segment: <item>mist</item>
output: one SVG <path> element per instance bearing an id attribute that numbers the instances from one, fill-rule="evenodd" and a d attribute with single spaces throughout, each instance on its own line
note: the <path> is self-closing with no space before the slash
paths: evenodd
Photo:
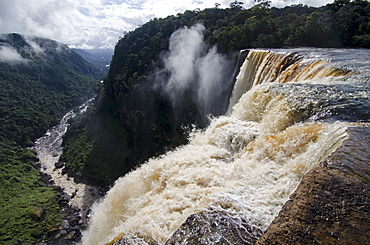
<path id="1" fill-rule="evenodd" d="M 204 40 L 203 33 L 205 27 L 199 23 L 189 28 L 186 27 L 179 29 L 171 35 L 169 43 L 169 49 L 162 58 L 163 68 L 155 73 L 154 78 L 154 86 L 162 90 L 170 99 L 174 108 L 183 104 L 184 100 L 192 100 L 197 106 L 199 113 L 205 117 L 210 114 L 219 114 L 224 113 L 225 107 L 224 103 L 221 99 L 222 95 L 230 86 L 232 76 L 232 72 L 235 62 L 225 55 L 218 52 L 216 47 L 209 47 Z"/>
<path id="2" fill-rule="evenodd" d="M 22 37 L 24 38 L 27 43 L 32 49 L 34 53 L 39 54 L 44 52 L 44 49 L 40 47 L 37 43 L 33 41 L 31 37 L 27 36 Z"/>
<path id="3" fill-rule="evenodd" d="M 10 46 L 7 46 L 3 45 L 5 46 L 0 46 L 0 62 L 10 63 L 11 64 L 23 62 L 24 62 L 28 61 L 22 57 L 15 49 Z"/>

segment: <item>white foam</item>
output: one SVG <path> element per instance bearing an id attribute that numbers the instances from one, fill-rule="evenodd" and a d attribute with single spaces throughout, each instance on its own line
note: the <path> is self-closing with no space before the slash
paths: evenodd
<path id="1" fill-rule="evenodd" d="M 84 244 L 101 244 L 110 240 L 122 233 L 126 236 L 135 236 L 161 243 L 168 239 L 172 234 L 186 219 L 191 214 L 212 207 L 236 213 L 260 228 L 265 229 L 295 188 L 303 174 L 313 167 L 323 155 L 320 151 L 327 154 L 327 148 L 324 143 L 331 130 L 342 136 L 344 126 L 339 123 L 336 127 L 313 123 L 289 127 L 285 131 L 274 134 L 266 134 L 259 123 L 242 121 L 234 117 L 222 117 L 214 120 L 210 127 L 204 132 L 197 133 L 191 143 L 161 157 L 149 161 L 136 170 L 118 180 L 102 202 L 95 207 L 89 230 L 84 235 Z"/>

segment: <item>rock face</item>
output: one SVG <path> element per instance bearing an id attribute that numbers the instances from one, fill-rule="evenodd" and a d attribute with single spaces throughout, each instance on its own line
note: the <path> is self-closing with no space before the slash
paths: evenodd
<path id="1" fill-rule="evenodd" d="M 204 211 L 202 212 L 191 215 L 186 221 L 172 236 L 164 245 L 197 244 L 254 244 L 264 231 L 248 224 L 248 222 L 225 212 L 209 211 Z"/>
<path id="2" fill-rule="evenodd" d="M 43 218 L 44 212 L 45 210 L 43 208 L 36 206 L 34 206 L 30 208 L 29 214 L 34 221 L 38 221 Z"/>
<path id="3" fill-rule="evenodd" d="M 369 244 L 370 240 L 370 187 L 368 180 L 364 180 L 355 176 L 345 174 L 339 170 L 325 167 L 317 167 L 306 175 L 297 189 L 272 223 L 264 235 L 256 243 L 260 245 L 265 244 Z"/>
<path id="4" fill-rule="evenodd" d="M 369 135 L 370 131 L 368 126 L 364 127 L 349 128 L 349 139 L 332 155 L 327 158 L 322 164 L 305 175 L 297 189 L 291 196 L 290 200 L 285 204 L 279 214 L 271 224 L 263 236 L 258 240 L 257 244 L 370 244 L 370 177 L 369 173 L 370 155 L 369 153 L 370 141 Z"/>

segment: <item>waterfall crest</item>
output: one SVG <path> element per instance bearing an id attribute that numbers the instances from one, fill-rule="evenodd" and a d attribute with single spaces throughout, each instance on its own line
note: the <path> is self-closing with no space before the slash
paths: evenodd
<path id="1" fill-rule="evenodd" d="M 248 55 L 239 72 L 231 100 L 229 115 L 213 119 L 208 129 L 194 132 L 190 138 L 190 143 L 149 161 L 136 170 L 119 179 L 101 202 L 95 205 L 89 229 L 84 233 L 83 244 L 104 244 L 119 236 L 138 241 L 142 244 L 163 244 L 191 214 L 206 210 L 219 210 L 236 220 L 245 220 L 255 230 L 264 231 L 268 226 L 299 183 L 301 178 L 346 139 L 347 124 L 343 122 L 323 122 L 318 119 L 330 117 L 335 107 L 342 108 L 343 104 L 325 104 L 328 100 L 345 102 L 354 97 L 353 93 L 335 93 L 323 85 L 315 86 L 311 84 L 326 84 L 344 75 L 344 71 L 328 66 L 328 61 L 308 60 L 296 53 L 289 53 L 253 50 Z M 362 91 L 357 94 L 368 101 L 369 93 Z"/>
<path id="2" fill-rule="evenodd" d="M 343 70 L 327 66 L 328 61 L 322 60 L 312 60 L 304 59 L 300 54 L 293 52 L 276 52 L 261 50 L 251 50 L 245 60 L 236 79 L 229 105 L 228 113 L 230 113 L 233 107 L 244 93 L 249 90 L 254 86 L 266 83 L 274 83 L 281 84 L 290 82 L 299 83 L 312 83 L 315 81 L 323 82 L 323 78 L 329 78 L 328 81 L 332 80 L 336 77 L 342 76 L 347 73 Z"/>

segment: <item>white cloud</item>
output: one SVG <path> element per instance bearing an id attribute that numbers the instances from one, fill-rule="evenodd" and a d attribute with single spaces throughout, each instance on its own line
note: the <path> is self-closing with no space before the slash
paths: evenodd
<path id="1" fill-rule="evenodd" d="M 175 15 L 189 9 L 189 10 L 209 8 L 214 7 L 216 3 L 220 3 L 223 8 L 228 6 L 234 0 L 184 0 L 180 1 L 166 0 L 81 0 L 77 1 L 73 0 L 36 0 L 32 1 L 26 0 L 0 0 L 0 33 L 5 33 L 16 32 L 28 35 L 35 35 L 50 38 L 73 46 L 82 48 L 113 47 L 118 39 L 126 31 L 130 31 L 143 24 L 154 17 L 165 17 L 169 15 Z M 272 0 L 272 6 L 282 7 L 287 5 L 300 3 L 315 6 L 320 6 L 333 1 L 323 0 Z M 244 7 L 248 8 L 254 5 L 254 0 L 245 0 Z"/>
<path id="2" fill-rule="evenodd" d="M 32 37 L 28 36 L 27 37 L 26 35 L 25 40 L 31 47 L 34 53 L 38 54 L 44 52 L 44 51 L 37 43 L 32 40 Z"/>
<path id="3" fill-rule="evenodd" d="M 9 46 L 0 46 L 0 62 L 13 63 L 26 62 L 27 60 L 22 57 L 15 49 Z"/>

